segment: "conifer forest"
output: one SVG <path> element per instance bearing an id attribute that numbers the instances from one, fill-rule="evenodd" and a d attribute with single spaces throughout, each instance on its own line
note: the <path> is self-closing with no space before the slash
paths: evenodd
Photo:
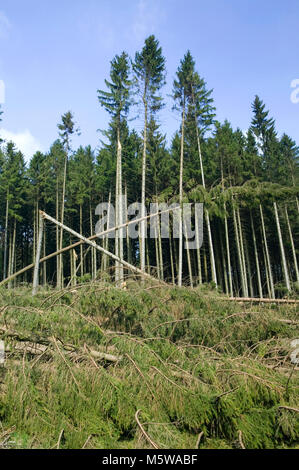
<path id="1" fill-rule="evenodd" d="M 125 234 L 120 238 L 103 237 L 96 242 L 147 273 L 174 285 L 196 286 L 205 283 L 211 283 L 230 296 L 278 298 L 298 292 L 299 275 L 298 262 L 299 211 L 298 162 L 299 150 L 295 141 L 286 134 L 278 137 L 274 121 L 261 96 L 252 98 L 252 119 L 246 132 L 232 127 L 229 121 L 219 122 L 213 93 L 188 50 L 178 65 L 172 88 L 173 113 L 178 115 L 178 128 L 168 145 L 163 129 L 159 124 L 159 112 L 164 105 L 163 89 L 166 79 L 166 60 L 158 40 L 152 35 L 145 40 L 143 48 L 132 57 L 123 52 L 111 59 L 110 75 L 97 91 L 98 104 L 110 115 L 109 128 L 101 130 L 99 149 L 93 150 L 91 146 L 72 148 L 72 135 L 80 130 L 71 111 L 65 112 L 57 126 L 57 138 L 47 153 L 35 152 L 28 165 L 12 141 L 2 141 L 0 155 L 1 227 L 1 245 L 0 262 L 2 278 L 10 288 L 32 282 L 33 270 L 13 276 L 27 266 L 34 263 L 39 234 L 39 209 L 88 238 L 94 235 L 97 218 L 95 208 L 101 202 L 116 202 L 121 194 L 127 205 L 139 200 L 145 206 L 151 203 L 189 203 L 200 202 L 204 203 L 203 242 L 199 249 L 182 249 L 181 238 L 162 239 L 158 223 L 155 239 L 148 237 L 146 220 L 140 222 L 138 240 L 130 240 Z M 81 244 L 42 263 L 39 282 L 61 288 L 79 281 L 100 278 L 104 272 L 116 279 L 124 276 L 122 266 L 94 248 Z M 75 243 L 74 236 L 48 223 L 41 246 L 42 258 Z M 129 113 L 141 115 L 144 125 L 141 132 L 134 129 L 134 121 L 128 121 Z M 116 206 L 116 225 L 126 223 Z M 3 110 L 0 118 L 5 121 Z"/>

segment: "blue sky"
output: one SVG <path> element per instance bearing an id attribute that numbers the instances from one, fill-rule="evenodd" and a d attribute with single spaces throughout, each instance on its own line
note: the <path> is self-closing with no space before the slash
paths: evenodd
<path id="1" fill-rule="evenodd" d="M 107 127 L 108 115 L 98 104 L 96 90 L 104 87 L 104 79 L 108 78 L 111 59 L 124 49 L 133 57 L 136 50 L 140 50 L 146 37 L 150 34 L 155 34 L 162 46 L 167 62 L 167 84 L 163 90 L 167 105 L 160 116 L 163 131 L 171 138 L 179 124 L 179 116 L 171 111 L 171 101 L 167 96 L 170 92 L 177 67 L 186 50 L 190 50 L 196 61 L 197 69 L 207 82 L 209 88 L 213 88 L 218 120 L 222 121 L 226 118 L 236 127 L 247 129 L 251 119 L 251 104 L 255 94 L 259 95 L 265 102 L 276 122 L 279 133 L 286 132 L 299 143 L 299 105 L 291 102 L 291 81 L 299 77 L 298 52 L 299 0 L 184 0 L 41 0 L 0 0 L 0 78 L 5 84 L 5 100 L 1 136 L 14 139 L 27 156 L 36 149 L 46 151 L 57 136 L 57 127 L 61 114 L 71 109 L 81 130 L 81 136 L 74 138 L 73 146 L 90 144 L 94 149 L 99 143 L 100 136 L 96 129 Z M 134 125 L 140 132 L 142 123 L 134 120 Z"/>

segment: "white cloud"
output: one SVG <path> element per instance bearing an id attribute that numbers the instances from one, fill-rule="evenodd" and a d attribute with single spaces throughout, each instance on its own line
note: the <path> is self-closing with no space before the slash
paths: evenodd
<path id="1" fill-rule="evenodd" d="M 9 131 L 5 129 L 1 129 L 0 134 L 1 138 L 8 142 L 9 141 L 14 142 L 16 146 L 24 155 L 28 161 L 37 150 L 42 151 L 42 147 L 38 140 L 34 137 L 28 129 L 21 132 L 14 133 Z"/>
<path id="2" fill-rule="evenodd" d="M 161 5 L 159 9 L 158 4 L 154 5 L 153 1 L 149 2 L 146 0 L 139 0 L 137 6 L 137 10 L 135 18 L 132 27 L 134 35 L 137 41 L 140 41 L 150 34 L 154 33 L 157 25 L 158 20 L 161 18 Z"/>
<path id="3" fill-rule="evenodd" d="M 0 37 L 2 37 L 2 38 L 6 36 L 11 26 L 10 22 L 7 17 L 3 11 L 0 11 Z"/>

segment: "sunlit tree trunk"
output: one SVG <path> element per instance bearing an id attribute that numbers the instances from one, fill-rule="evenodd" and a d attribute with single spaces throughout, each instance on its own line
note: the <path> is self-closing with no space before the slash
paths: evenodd
<path id="1" fill-rule="evenodd" d="M 196 251 L 197 255 L 197 259 L 198 277 L 198 283 L 201 284 L 202 284 L 201 258 L 199 244 L 199 231 L 198 222 L 199 221 L 195 220 L 195 234 L 197 247 L 198 247 Z"/>
<path id="2" fill-rule="evenodd" d="M 83 235 L 83 213 L 82 202 L 79 207 L 79 222 L 80 226 L 79 231 L 80 229 L 80 234 Z M 81 277 L 85 276 L 84 275 L 84 271 L 83 252 L 83 244 L 80 244 L 80 264 L 81 262 L 80 273 Z"/>
<path id="3" fill-rule="evenodd" d="M 261 298 L 263 298 L 263 293 L 262 288 L 261 277 L 259 260 L 257 248 L 256 237 L 253 220 L 252 213 L 250 210 L 250 216 L 252 233 L 254 250 L 255 259 L 257 276 L 257 280 L 259 296 Z"/>
<path id="4" fill-rule="evenodd" d="M 192 269 L 190 253 L 189 247 L 189 243 L 187 239 L 187 229 L 185 221 L 184 223 L 184 228 L 186 236 L 186 240 L 185 242 L 186 246 L 187 258 L 188 267 L 189 275 L 190 287 L 194 288 L 193 287 L 193 282 Z"/>
<path id="5" fill-rule="evenodd" d="M 6 272 L 7 266 L 7 258 L 8 238 L 8 220 L 9 200 L 9 196 L 7 191 L 6 202 L 6 206 L 5 225 L 4 244 L 4 252 L 3 271 L 3 280 L 4 278 L 5 280 L 7 271 Z"/>
<path id="6" fill-rule="evenodd" d="M 293 237 L 290 223 L 287 208 L 287 206 L 285 206 L 285 214 L 288 228 L 290 240 L 291 242 L 292 252 L 295 270 L 297 283 L 298 281 L 299 283 L 299 273 L 297 259 L 296 254 Z"/>
<path id="7" fill-rule="evenodd" d="M 274 288 L 273 277 L 272 272 L 270 259 L 267 241 L 265 229 L 265 225 L 264 221 L 263 210 L 261 205 L 259 205 L 260 214 L 262 225 L 262 229 L 264 244 L 266 259 L 267 263 L 267 267 L 269 279 L 270 290 L 271 294 L 270 298 L 275 298 L 275 293 Z"/>
<path id="8" fill-rule="evenodd" d="M 246 289 L 246 282 L 245 284 L 243 265 L 241 249 L 240 244 L 239 230 L 237 220 L 236 211 L 234 207 L 233 209 L 233 218 L 235 233 L 237 250 L 238 258 L 240 273 L 242 290 L 243 296 L 248 297 L 248 293 Z"/>
<path id="9" fill-rule="evenodd" d="M 236 211 L 237 215 L 237 220 L 239 228 L 239 237 L 241 253 L 242 265 L 243 269 L 243 273 L 245 288 L 245 294 L 244 292 L 245 297 L 248 297 L 248 289 L 247 274 L 247 270 L 245 256 L 244 248 L 243 235 L 242 227 L 239 208 L 238 207 Z"/>
<path id="10" fill-rule="evenodd" d="M 173 243 L 171 231 L 170 230 L 169 239 L 169 246 L 170 256 L 171 270 L 172 280 L 172 284 L 175 285 L 175 274 L 174 267 L 173 250 Z"/>
<path id="11" fill-rule="evenodd" d="M 180 206 L 179 213 L 179 251 L 178 272 L 178 286 L 181 287 L 182 285 L 182 268 L 183 246 L 183 173 L 184 151 L 184 138 L 185 116 L 185 97 L 184 97 L 182 114 L 181 133 L 180 161 L 180 166 L 179 189 L 179 202 Z"/>
<path id="12" fill-rule="evenodd" d="M 64 167 L 63 180 L 62 194 L 61 215 L 61 220 L 60 218 L 61 223 L 64 223 L 65 200 L 66 182 L 67 161 L 68 159 L 68 142 L 67 144 L 67 149 L 65 155 Z M 64 281 L 63 268 L 63 256 L 61 253 L 59 256 L 59 266 L 60 276 L 59 274 L 60 283 L 59 288 L 63 288 Z M 59 247 L 60 251 L 62 249 L 63 241 L 63 230 L 61 227 L 59 238 Z"/>
<path id="13" fill-rule="evenodd" d="M 163 281 L 164 279 L 164 274 L 163 255 L 162 245 L 161 230 L 160 221 L 160 217 L 158 214 L 158 237 L 159 255 L 160 274 L 160 277 Z"/>
<path id="14" fill-rule="evenodd" d="M 13 232 L 11 241 L 10 245 L 11 245 L 10 249 L 9 264 L 9 275 L 10 277 L 13 273 L 15 256 L 15 252 L 16 236 L 16 219 L 14 219 Z M 12 288 L 12 284 L 11 280 L 8 284 L 8 288 Z"/>
<path id="15" fill-rule="evenodd" d="M 46 286 L 47 284 L 47 264 L 46 260 L 43 264 L 43 285 Z M 46 255 L 46 230 L 44 230 L 43 233 L 43 257 L 47 256 Z"/>
<path id="16" fill-rule="evenodd" d="M 60 288 L 61 283 L 60 278 L 61 280 L 60 260 L 60 258 L 59 254 L 56 258 L 56 277 L 57 275 L 56 284 L 56 288 Z M 57 174 L 56 183 L 56 219 L 59 220 L 59 191 L 58 176 Z M 59 228 L 57 224 L 56 226 L 56 251 L 60 250 L 59 249 Z"/>
<path id="17" fill-rule="evenodd" d="M 215 263 L 214 249 L 213 242 L 210 225 L 210 221 L 208 211 L 205 211 L 205 215 L 208 232 L 209 247 L 211 262 L 211 266 L 212 278 L 213 282 L 217 285 L 217 277 Z M 197 123 L 197 117 L 195 112 L 195 125 L 197 140 L 198 151 L 200 163 L 201 172 L 202 180 L 202 184 L 204 188 L 206 187 L 205 182 L 204 172 L 203 165 L 201 150 L 199 133 Z"/>
<path id="18" fill-rule="evenodd" d="M 146 97 L 147 84 L 145 84 L 144 92 L 143 96 L 144 112 L 144 120 L 143 139 L 143 143 L 142 166 L 142 180 L 141 185 L 142 183 L 141 194 L 141 205 L 142 203 L 141 212 L 141 217 L 144 218 L 145 216 L 145 192 L 146 170 L 146 155 L 147 145 L 148 109 L 148 105 Z M 145 271 L 145 245 L 146 225 L 145 220 L 142 220 L 140 224 L 140 267 L 143 272 Z"/>
<path id="19" fill-rule="evenodd" d="M 290 282 L 287 265 L 284 247 L 282 237 L 280 224 L 279 219 L 278 211 L 276 202 L 273 203 L 274 209 L 276 222 L 278 235 L 280 247 L 282 261 L 282 265 L 286 286 L 288 291 L 291 291 L 291 287 Z"/>

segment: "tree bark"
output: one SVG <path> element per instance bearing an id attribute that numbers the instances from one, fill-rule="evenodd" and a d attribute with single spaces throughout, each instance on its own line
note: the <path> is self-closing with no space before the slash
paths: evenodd
<path id="1" fill-rule="evenodd" d="M 296 276 L 296 280 L 299 284 L 299 272 L 296 254 L 294 242 L 292 232 L 288 214 L 287 207 L 285 204 L 285 214 L 288 228 L 290 240 L 291 242 L 292 252 L 294 263 L 295 270 Z"/>
<path id="2" fill-rule="evenodd" d="M 291 287 L 290 282 L 287 265 L 285 253 L 281 231 L 277 206 L 276 202 L 273 202 L 274 209 L 276 222 L 278 235 L 282 260 L 282 265 L 286 286 L 288 291 L 291 291 Z"/>
<path id="3" fill-rule="evenodd" d="M 274 287 L 272 272 L 268 247 L 265 229 L 264 219 L 262 205 L 261 207 L 261 203 L 259 206 L 261 219 L 262 225 L 262 229 L 264 244 L 266 258 L 268 271 L 270 290 L 272 298 L 275 298 L 275 294 Z"/>
<path id="4" fill-rule="evenodd" d="M 178 272 L 178 286 L 181 287 L 182 285 L 182 275 L 183 241 L 183 174 L 184 152 L 184 137 L 185 115 L 185 98 L 184 96 L 183 105 L 182 115 L 181 132 L 181 137 L 180 160 L 180 167 L 179 190 L 179 198 L 180 210 L 179 233 L 179 251 Z"/>

